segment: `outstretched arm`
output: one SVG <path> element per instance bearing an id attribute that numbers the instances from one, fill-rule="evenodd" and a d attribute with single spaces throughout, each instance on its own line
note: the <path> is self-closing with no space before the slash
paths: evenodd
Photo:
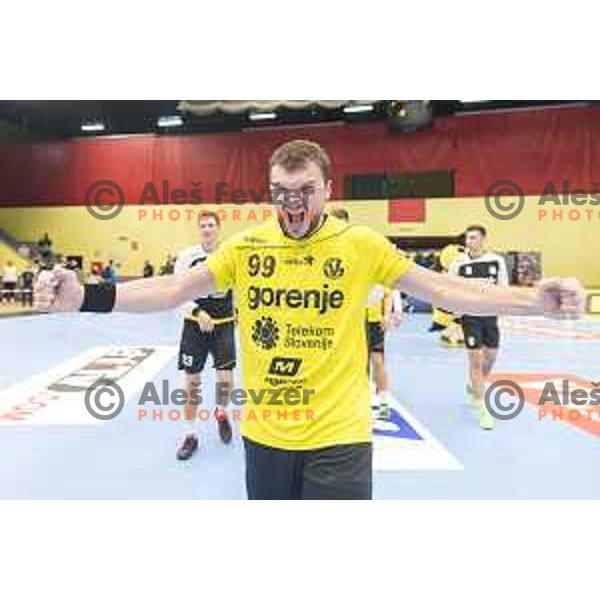
<path id="1" fill-rule="evenodd" d="M 198 297 L 215 291 L 214 280 L 208 268 L 203 265 L 172 275 L 146 279 L 141 279 L 117 285 L 116 300 L 114 310 L 129 312 L 145 312 L 170 309 L 175 308 Z"/>
<path id="2" fill-rule="evenodd" d="M 201 265 L 195 268 L 173 275 L 141 279 L 116 285 L 114 310 L 128 312 L 146 312 L 172 309 L 201 295 L 215 291 L 214 281 L 211 273 L 207 267 Z M 36 285 L 35 302 L 35 309 L 44 312 L 67 312 L 80 310 L 84 300 L 84 287 L 79 284 L 74 272 L 57 266 L 54 270 L 41 273 Z"/>
<path id="3" fill-rule="evenodd" d="M 524 288 L 489 285 L 473 282 L 463 278 L 434 272 L 414 264 L 410 270 L 396 282 L 396 287 L 434 305 L 453 312 L 474 315 L 544 315 L 556 318 L 575 318 L 583 312 L 585 300 L 584 290 L 575 278 L 556 278 L 544 280 L 535 288 Z"/>

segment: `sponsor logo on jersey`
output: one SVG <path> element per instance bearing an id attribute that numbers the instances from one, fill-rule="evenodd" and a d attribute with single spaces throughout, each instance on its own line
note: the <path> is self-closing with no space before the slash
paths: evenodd
<path id="1" fill-rule="evenodd" d="M 256 286 L 249 286 L 247 295 L 248 307 L 252 310 L 264 308 L 315 309 L 322 315 L 326 313 L 331 309 L 338 309 L 342 307 L 344 300 L 344 293 L 340 290 L 330 290 L 328 284 L 324 284 L 322 289 L 277 288 Z"/>
<path id="2" fill-rule="evenodd" d="M 268 242 L 266 239 L 254 237 L 255 236 L 243 236 L 243 241 L 249 244 L 267 244 Z"/>
<path id="3" fill-rule="evenodd" d="M 298 373 L 302 360 L 298 358 L 282 357 L 274 357 L 269 367 L 269 374 L 273 375 L 294 377 Z"/>
<path id="4" fill-rule="evenodd" d="M 311 266 L 315 263 L 315 258 L 311 256 L 307 256 L 303 257 L 293 258 L 288 258 L 283 260 L 283 264 L 287 266 Z"/>
<path id="5" fill-rule="evenodd" d="M 331 279 L 339 279 L 344 275 L 345 271 L 341 259 L 337 258 L 329 258 L 324 262 L 323 272 L 325 276 Z"/>
<path id="6" fill-rule="evenodd" d="M 277 345 L 279 338 L 279 327 L 273 318 L 269 317 L 263 317 L 255 321 L 252 331 L 252 338 L 255 343 L 256 344 L 266 350 L 269 350 L 273 348 Z"/>

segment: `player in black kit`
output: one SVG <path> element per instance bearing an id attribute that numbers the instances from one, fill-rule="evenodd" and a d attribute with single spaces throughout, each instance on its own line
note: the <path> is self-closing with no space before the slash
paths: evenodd
<path id="1" fill-rule="evenodd" d="M 198 411 L 204 407 L 196 401 L 203 397 L 200 386 L 200 375 L 204 368 L 208 355 L 212 356 L 217 381 L 222 392 L 217 396 L 223 398 L 232 385 L 232 371 L 236 363 L 236 354 L 234 334 L 234 318 L 232 293 L 230 289 L 225 293 L 216 293 L 200 297 L 184 306 L 186 310 L 179 352 L 178 369 L 185 371 L 185 385 L 188 396 L 188 402 L 183 408 L 184 437 L 177 452 L 177 459 L 188 460 L 198 448 L 198 437 L 195 430 L 195 422 L 198 418 Z M 220 223 L 216 213 L 206 212 L 201 214 L 198 222 L 201 242 L 181 252 L 178 256 L 175 265 L 175 273 L 195 267 L 206 260 L 210 253 L 217 249 Z M 230 442 L 232 437 L 232 427 L 226 413 L 217 406 L 214 413 L 221 439 L 226 444 Z"/>

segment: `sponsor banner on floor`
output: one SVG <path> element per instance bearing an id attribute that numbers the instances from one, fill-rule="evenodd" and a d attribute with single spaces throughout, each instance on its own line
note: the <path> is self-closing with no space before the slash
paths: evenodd
<path id="1" fill-rule="evenodd" d="M 374 438 L 374 469 L 386 471 L 454 471 L 463 469 L 462 465 L 431 433 L 396 400 L 390 403 L 391 415 L 389 421 L 374 420 L 373 428 Z"/>
<path id="2" fill-rule="evenodd" d="M 93 417 L 85 406 L 85 393 L 91 385 L 100 380 L 108 380 L 117 384 L 122 391 L 126 401 L 147 382 L 151 380 L 173 357 L 176 351 L 176 346 L 105 346 L 93 348 L 23 382 L 0 391 L 0 426 L 23 425 L 97 425 L 106 421 Z"/>

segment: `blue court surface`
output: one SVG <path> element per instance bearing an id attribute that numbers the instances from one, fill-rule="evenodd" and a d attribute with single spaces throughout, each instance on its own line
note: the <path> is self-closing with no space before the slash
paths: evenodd
<path id="1" fill-rule="evenodd" d="M 123 412 L 111 421 L 85 420 L 82 396 L 44 396 L 43 387 L 57 389 L 77 370 L 78 378 L 86 368 L 85 356 L 100 356 L 98 347 L 160 348 L 151 362 L 141 368 L 141 375 L 161 386 L 166 378 L 174 388 L 180 385 L 175 358 L 180 322 L 176 312 L 150 315 L 92 315 L 86 314 L 18 317 L 1 319 L 0 424 L 0 498 L 29 499 L 245 499 L 242 446 L 238 435 L 229 448 L 219 442 L 214 421 L 199 424 L 203 449 L 190 461 L 181 464 L 174 456 L 181 429 L 181 422 L 138 420 L 140 388 L 133 378 Z M 387 336 L 386 359 L 393 393 L 398 401 L 391 423 L 376 427 L 375 499 L 428 499 L 489 498 L 512 499 L 600 498 L 600 447 L 597 426 L 583 427 L 562 420 L 540 419 L 535 408 L 528 404 L 513 420 L 498 421 L 494 431 L 482 431 L 465 395 L 466 352 L 443 348 L 427 330 L 429 319 L 423 315 L 409 315 L 404 324 Z M 600 322 L 587 319 L 572 324 L 538 319 L 514 319 L 506 324 L 496 372 L 516 377 L 569 379 L 600 384 Z M 119 360 L 105 361 L 106 373 L 119 368 Z M 212 384 L 213 374 L 208 370 L 205 389 Z"/>

